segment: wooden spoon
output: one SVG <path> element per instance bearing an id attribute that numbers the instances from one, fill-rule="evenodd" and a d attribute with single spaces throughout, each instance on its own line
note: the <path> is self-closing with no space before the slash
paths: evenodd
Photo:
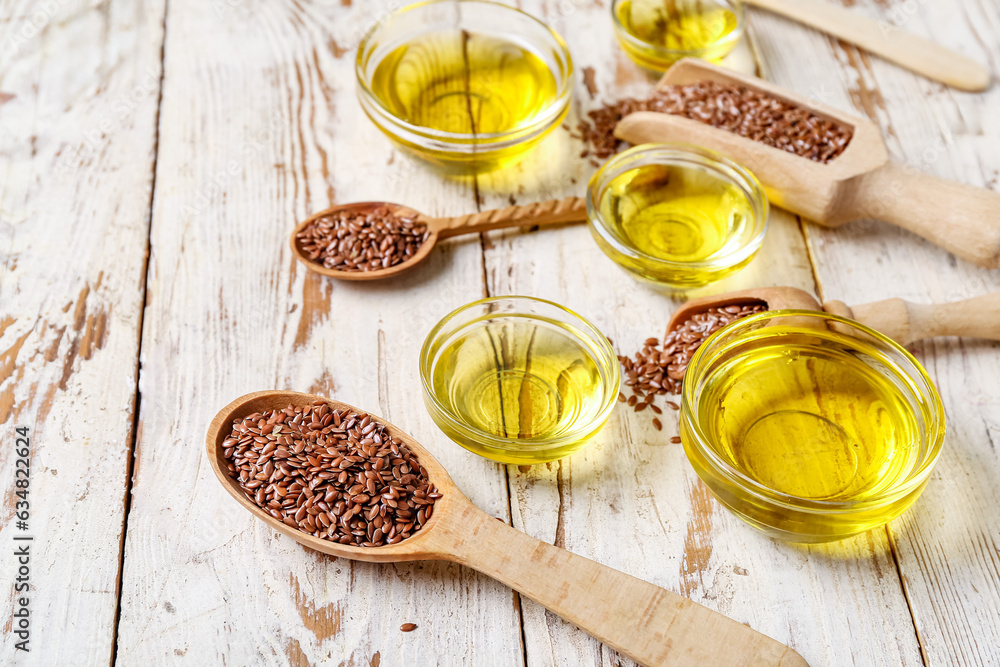
<path id="1" fill-rule="evenodd" d="M 977 92 L 987 89 L 992 81 L 990 71 L 982 65 L 930 40 L 902 31 L 884 21 L 877 21 L 828 0 L 744 0 L 749 4 L 784 16 L 861 47 L 911 71 L 963 90 Z"/>
<path id="2" fill-rule="evenodd" d="M 792 309 L 824 311 L 852 319 L 886 335 L 902 345 L 907 345 L 918 340 L 939 336 L 960 336 L 1000 340 L 1000 291 L 960 301 L 942 304 L 915 304 L 896 298 L 849 307 L 840 301 L 827 301 L 821 305 L 810 293 L 789 286 L 749 289 L 694 299 L 684 304 L 674 312 L 668 323 L 667 331 L 673 330 L 692 316 L 709 308 L 764 303 L 769 310 Z"/>
<path id="3" fill-rule="evenodd" d="M 207 434 L 207 453 L 210 464 L 223 487 L 256 518 L 307 547 L 338 557 L 375 562 L 389 562 L 435 559 L 453 561 L 475 569 L 506 584 L 641 664 L 652 666 L 761 665 L 802 666 L 808 664 L 795 651 L 750 628 L 676 594 L 529 536 L 482 512 L 463 496 L 440 464 L 408 434 L 379 418 L 391 435 L 410 447 L 443 497 L 436 501 L 433 516 L 417 534 L 394 545 L 368 548 L 343 545 L 314 537 L 280 522 L 248 500 L 236 481 L 228 476 L 222 443 L 231 432 L 232 422 L 257 412 L 324 400 L 334 409 L 364 412 L 349 405 L 310 394 L 282 391 L 261 391 L 243 396 L 222 409 L 212 421 Z"/>
<path id="4" fill-rule="evenodd" d="M 694 59 L 683 59 L 671 67 L 659 82 L 658 87 L 709 80 L 725 84 L 746 86 L 810 111 L 819 116 L 852 127 L 853 137 L 842 154 L 825 164 L 680 116 L 654 112 L 637 112 L 624 117 L 615 128 L 616 137 L 634 144 L 681 141 L 716 150 L 751 170 L 758 177 L 772 203 L 824 225 L 833 227 L 860 219 L 882 219 L 917 234 L 967 260 L 990 269 L 1000 266 L 1000 193 L 942 179 L 890 160 L 877 125 L 812 101 L 757 78 L 741 74 Z"/>
<path id="5" fill-rule="evenodd" d="M 359 281 L 377 280 L 392 277 L 412 268 L 427 257 L 438 241 L 457 235 L 477 233 L 518 226 L 541 226 L 586 221 L 586 203 L 583 198 L 572 197 L 518 206 L 514 206 L 455 217 L 434 218 L 399 204 L 384 202 L 363 202 L 334 206 L 312 216 L 297 226 L 290 238 L 291 247 L 296 257 L 306 265 L 308 269 L 323 275 L 344 280 Z M 345 271 L 327 268 L 321 264 L 308 258 L 301 248 L 297 238 L 298 233 L 318 218 L 340 211 L 367 211 L 384 206 L 397 215 L 426 223 L 431 234 L 413 255 L 404 262 L 378 270 L 368 271 Z"/>

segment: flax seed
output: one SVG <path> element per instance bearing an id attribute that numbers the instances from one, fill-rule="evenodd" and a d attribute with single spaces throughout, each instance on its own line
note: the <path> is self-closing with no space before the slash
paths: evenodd
<path id="1" fill-rule="evenodd" d="M 255 414 L 234 422 L 231 435 L 223 444 L 230 474 L 242 487 L 247 498 L 285 524 L 321 538 L 347 545 L 373 547 L 397 543 L 421 529 L 431 515 L 434 500 L 441 497 L 409 447 L 393 438 L 382 423 L 368 415 L 331 411 L 329 404 L 320 401 L 308 406 L 289 406 L 281 410 Z M 283 462 L 261 464 L 265 451 L 272 453 Z"/>

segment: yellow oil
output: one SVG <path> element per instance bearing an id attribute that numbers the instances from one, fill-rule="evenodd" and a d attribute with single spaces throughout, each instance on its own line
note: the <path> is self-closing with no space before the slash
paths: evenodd
<path id="1" fill-rule="evenodd" d="M 737 250 L 747 226 L 753 225 L 753 210 L 747 196 L 740 188 L 709 171 L 694 166 L 649 164 L 625 171 L 613 179 L 600 195 L 599 209 L 602 217 L 622 241 L 646 255 L 662 260 L 686 264 L 709 262 L 716 256 L 723 257 Z M 666 270 L 656 263 L 643 264 L 638 258 L 631 269 L 648 278 L 677 285 L 697 286 L 719 279 L 722 275 L 717 268 L 681 267 Z M 740 264 L 724 272 L 728 273 L 744 266 Z"/>
<path id="2" fill-rule="evenodd" d="M 583 430 L 591 434 L 601 427 L 607 415 L 607 380 L 591 349 L 564 323 L 512 316 L 499 320 L 487 318 L 473 324 L 441 352 L 432 377 L 434 396 L 465 426 L 507 440 L 502 444 L 489 444 L 456 430 L 443 427 L 449 436 L 470 450 L 494 460 L 511 463 L 537 463 L 562 457 L 583 445 L 587 436 L 553 447 L 546 443 Z"/>
<path id="3" fill-rule="evenodd" d="M 372 92 L 394 116 L 416 126 L 451 133 L 473 135 L 471 141 L 488 153 L 496 142 L 489 134 L 514 132 L 527 127 L 552 105 L 560 93 L 557 79 L 545 61 L 535 53 L 512 40 L 499 36 L 472 33 L 462 30 L 444 30 L 422 35 L 394 49 L 378 63 L 371 81 Z M 526 145 L 504 147 L 505 154 L 524 152 Z M 428 152 L 423 147 L 410 145 L 417 153 Z M 503 158 L 504 154 L 483 157 Z"/>
<path id="4" fill-rule="evenodd" d="M 914 399 L 907 376 L 887 357 L 873 348 L 868 356 L 826 339 L 821 345 L 811 331 L 778 330 L 778 325 L 765 329 L 770 337 L 782 332 L 781 343 L 746 350 L 717 365 L 704 383 L 697 412 L 707 440 L 714 443 L 715 453 L 739 473 L 774 492 L 799 499 L 795 503 L 850 503 L 859 510 L 837 516 L 823 512 L 813 513 L 759 506 L 736 487 L 714 487 L 721 500 L 753 523 L 758 522 L 798 541 L 824 541 L 867 530 L 893 519 L 916 497 L 911 493 L 901 495 L 896 503 L 873 503 L 868 511 L 864 502 L 895 493 L 924 461 L 920 416 L 925 407 Z M 691 462 L 700 469 L 699 455 L 694 455 Z M 686 445 L 690 435 L 682 430 Z"/>
<path id="5" fill-rule="evenodd" d="M 718 60 L 728 54 L 735 44 L 738 20 L 734 10 L 710 0 L 623 0 L 616 9 L 617 19 L 623 29 L 641 43 L 621 39 L 622 45 L 631 58 L 640 65 L 659 71 L 666 69 L 686 52 L 708 60 Z M 656 49 L 665 49 L 678 52 L 669 56 Z"/>

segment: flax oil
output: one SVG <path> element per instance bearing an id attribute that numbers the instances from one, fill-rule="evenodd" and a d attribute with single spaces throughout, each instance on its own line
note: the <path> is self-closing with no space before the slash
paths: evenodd
<path id="1" fill-rule="evenodd" d="M 911 484 L 928 459 L 926 424 L 932 423 L 929 404 L 920 399 L 912 378 L 893 356 L 874 345 L 862 345 L 833 331 L 798 326 L 792 317 L 747 335 L 745 340 L 723 352 L 707 376 L 700 379 L 695 418 L 712 451 L 738 476 L 750 481 L 750 485 L 731 480 L 709 484 L 724 503 L 752 522 L 796 541 L 822 541 L 844 537 L 888 522 L 911 504 L 923 486 Z M 692 463 L 708 482 L 713 476 L 706 457 L 693 446 L 691 428 L 681 430 Z M 759 493 L 746 494 L 746 487 L 763 486 L 764 495 L 779 500 L 759 502 Z"/>
<path id="2" fill-rule="evenodd" d="M 553 319 L 510 315 L 500 318 L 488 315 L 462 328 L 462 334 L 451 341 L 439 352 L 431 380 L 431 389 L 436 399 L 461 427 L 457 429 L 438 422 L 449 436 L 470 450 L 488 458 L 509 463 L 534 463 L 553 460 L 574 451 L 602 425 L 608 414 L 609 397 L 617 393 L 617 366 L 610 372 L 589 338 L 570 325 Z M 485 434 L 487 438 L 469 437 L 469 429 Z M 614 392 L 609 394 L 609 375 L 614 375 Z"/>
<path id="3" fill-rule="evenodd" d="M 531 48 L 511 37 L 448 29 L 418 35 L 385 55 L 375 68 L 371 82 L 372 93 L 392 117 L 427 130 L 466 136 L 458 141 L 472 146 L 469 161 L 489 160 L 489 168 L 507 163 L 513 157 L 522 153 L 541 137 L 534 125 L 543 120 L 553 126 L 563 117 L 548 118 L 561 95 L 559 80 L 548 62 Z M 432 161 L 439 151 L 448 161 L 449 149 L 411 144 L 407 148 Z"/>
<path id="4" fill-rule="evenodd" d="M 737 3 L 708 0 L 622 0 L 615 5 L 614 12 L 619 33 L 619 40 L 628 55 L 640 65 L 659 71 L 666 69 L 677 60 L 687 55 L 699 57 L 712 61 L 718 61 L 730 52 L 741 35 L 742 9 Z"/>
<path id="5" fill-rule="evenodd" d="M 600 195 L 599 212 L 607 228 L 625 244 L 639 253 L 631 260 L 638 265 L 638 273 L 652 275 L 664 271 L 663 281 L 684 286 L 698 286 L 715 280 L 742 267 L 751 257 L 722 271 L 711 263 L 713 259 L 728 257 L 739 251 L 754 223 L 754 210 L 746 192 L 732 180 L 723 179 L 719 174 L 692 163 L 676 162 L 669 164 L 645 164 L 622 172 L 611 180 Z M 664 262 L 671 263 L 678 268 L 663 270 Z"/>

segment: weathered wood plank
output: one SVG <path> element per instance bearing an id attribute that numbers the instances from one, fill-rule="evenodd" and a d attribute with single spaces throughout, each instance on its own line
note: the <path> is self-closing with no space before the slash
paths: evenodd
<path id="1" fill-rule="evenodd" d="M 663 433 L 653 430 L 649 412 L 636 414 L 620 404 L 607 428 L 586 450 L 547 466 L 510 470 L 514 525 L 538 537 L 688 596 L 793 646 L 812 664 L 920 665 L 918 646 L 885 534 L 876 532 L 835 546 L 805 548 L 783 545 L 762 536 L 718 506 L 687 463 L 681 446 L 669 443 L 677 428 L 673 412 L 665 409 Z M 677 302 L 631 279 L 603 255 L 583 227 L 491 235 L 486 254 L 489 292 L 530 294 L 560 302 L 592 319 L 626 354 L 638 348 L 647 336 L 659 336 Z M 647 92 L 651 79 L 633 68 L 615 44 L 605 7 L 577 2 L 573 12 L 560 12 L 561 3 L 522 3 L 545 15 L 569 41 L 580 68 L 593 67 L 599 92 L 592 100 L 582 84 L 578 86 L 577 115 L 605 100 Z M 576 158 L 580 147 L 563 134 L 542 145 L 540 153 L 518 173 L 498 175 L 479 184 L 482 192 L 497 192 L 483 206 L 500 205 L 507 191 L 516 188 L 518 202 L 580 193 L 594 168 Z M 715 292 L 765 285 L 788 285 L 810 290 L 815 288 L 805 244 L 795 217 L 777 210 L 760 256 L 743 272 L 705 290 Z M 627 661 L 529 601 L 522 602 L 528 665 L 612 665 Z M 744 72 L 755 68 L 746 51 L 729 63 Z"/>
<path id="2" fill-rule="evenodd" d="M 0 606 L 4 629 L 0 663 L 52 665 L 107 664 L 111 661 L 132 431 L 151 187 L 155 154 L 163 7 L 159 0 L 96 6 L 91 2 L 68 0 L 50 3 L 0 2 L 0 141 L 0 434 L 0 485 L 4 492 L 3 548 L 7 591 Z M 28 530 L 17 529 L 15 485 L 15 426 L 30 427 L 31 453 Z M 30 653 L 16 652 L 11 615 L 18 597 L 29 598 Z M 14 591 L 15 546 L 30 545 L 30 591 Z M 32 542 L 12 541 L 29 534 Z"/>
<path id="3" fill-rule="evenodd" d="M 915 344 L 912 349 L 936 381 L 949 418 L 949 431 L 940 461 L 925 492 L 913 509 L 888 527 L 928 665 L 991 664 L 1000 661 L 1000 467 L 995 445 L 1000 442 L 999 345 L 982 341 L 943 339 Z M 1000 134 L 995 123 L 1000 91 L 996 86 L 981 96 L 961 93 L 930 82 L 852 48 L 767 14 L 755 12 L 753 17 L 770 72 L 777 82 L 805 91 L 820 80 L 825 101 L 878 121 L 894 157 L 939 176 L 996 189 L 1000 167 Z M 916 301 L 953 300 L 1000 289 L 1000 275 L 960 261 L 921 239 L 874 221 L 831 231 L 809 225 L 808 232 L 825 296 L 856 303 L 897 296 Z M 996 38 L 1000 6 L 971 0 L 956 3 L 858 2 L 855 10 L 936 40 L 984 63 L 1000 63 L 1000 44 Z"/>
<path id="4" fill-rule="evenodd" d="M 173 0 L 167 27 L 166 68 L 149 277 L 150 306 L 144 329 L 141 425 L 133 502 L 128 524 L 119 647 L 121 664 L 145 664 L 157 660 L 183 664 L 514 665 L 523 661 L 516 598 L 509 590 L 473 572 L 445 564 L 360 565 L 311 553 L 257 524 L 225 495 L 202 458 L 204 431 L 217 410 L 232 398 L 252 390 L 277 387 L 322 393 L 384 415 L 430 448 L 472 500 L 496 516 L 509 517 L 503 468 L 473 456 L 451 443 L 434 427 L 421 402 L 417 358 L 424 335 L 441 315 L 484 294 L 479 240 L 450 242 L 415 273 L 389 284 L 349 284 L 318 278 L 294 263 L 286 241 L 296 221 L 334 201 L 385 199 L 406 203 L 432 214 L 456 214 L 475 209 L 469 185 L 445 180 L 398 154 L 361 113 L 354 94 L 352 43 L 383 9 L 367 2 L 347 7 L 318 2 L 224 3 Z M 416 632 L 400 633 L 403 622 L 417 623 Z"/>

